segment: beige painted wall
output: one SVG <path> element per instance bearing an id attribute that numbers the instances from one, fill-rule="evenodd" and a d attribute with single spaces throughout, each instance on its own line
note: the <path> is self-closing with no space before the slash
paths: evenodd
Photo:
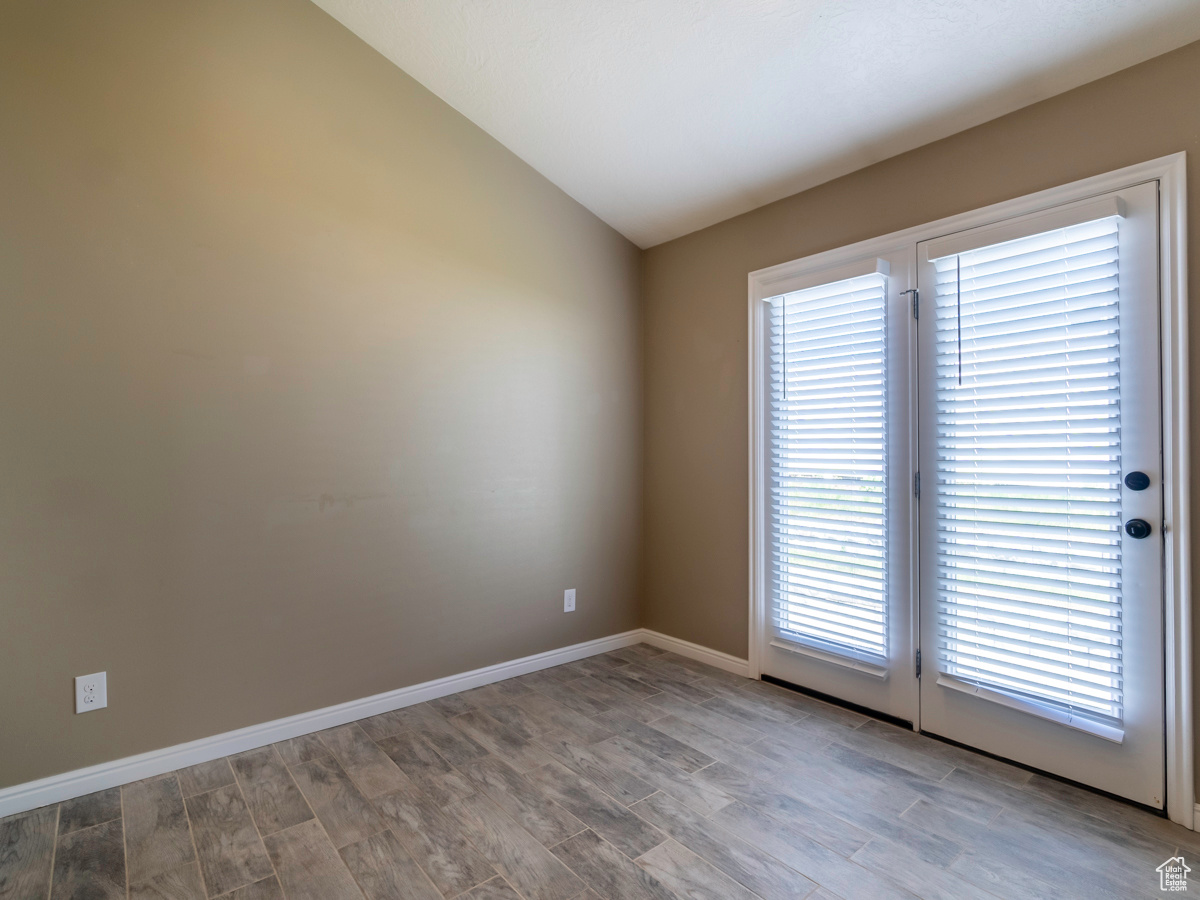
<path id="1" fill-rule="evenodd" d="M 0 6 L 0 714 L 0 787 L 637 627 L 641 433 L 637 250 L 306 0 L 41 0 Z M 73 716 L 72 676 L 107 669 L 110 709 Z M 579 589 L 578 612 L 561 613 L 563 588 Z"/>
<path id="2" fill-rule="evenodd" d="M 1183 150 L 1188 151 L 1190 296 L 1200 297 L 1200 44 L 1192 45 L 959 134 L 647 251 L 643 263 L 644 338 L 646 358 L 644 490 L 644 594 L 648 627 L 741 657 L 748 653 L 747 273 L 765 267 Z M 1193 446 L 1200 450 L 1200 352 L 1192 351 Z M 1200 313 L 1191 314 L 1191 347 L 1200 347 Z M 1200 480 L 1193 480 L 1193 503 L 1200 494 Z"/>

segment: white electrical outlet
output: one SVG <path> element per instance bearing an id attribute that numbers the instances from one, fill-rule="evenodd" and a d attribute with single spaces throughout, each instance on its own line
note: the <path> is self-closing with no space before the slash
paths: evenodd
<path id="1" fill-rule="evenodd" d="M 564 591 L 564 612 L 570 612 L 575 611 L 576 605 L 576 589 L 569 589 Z"/>
<path id="2" fill-rule="evenodd" d="M 75 677 L 76 714 L 105 708 L 107 704 L 106 673 L 102 672 L 89 675 Z"/>

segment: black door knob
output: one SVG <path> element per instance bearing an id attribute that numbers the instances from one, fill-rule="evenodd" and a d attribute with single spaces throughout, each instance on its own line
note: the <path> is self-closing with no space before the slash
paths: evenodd
<path id="1" fill-rule="evenodd" d="M 1142 491 L 1149 487 L 1150 483 L 1150 477 L 1143 472 L 1139 471 L 1129 472 L 1124 479 L 1125 486 L 1134 491 Z"/>
<path id="2" fill-rule="evenodd" d="M 1141 518 L 1135 518 L 1126 522 L 1124 527 L 1127 534 L 1136 539 L 1143 539 L 1147 537 L 1151 534 L 1152 530 L 1151 524 Z"/>

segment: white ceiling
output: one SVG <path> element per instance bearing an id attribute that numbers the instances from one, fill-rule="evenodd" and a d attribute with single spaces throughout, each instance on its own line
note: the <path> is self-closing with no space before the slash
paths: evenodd
<path id="1" fill-rule="evenodd" d="M 314 0 L 318 5 L 636 244 L 647 247 L 720 221 L 1200 39 L 1199 0 L 587 0 Z"/>

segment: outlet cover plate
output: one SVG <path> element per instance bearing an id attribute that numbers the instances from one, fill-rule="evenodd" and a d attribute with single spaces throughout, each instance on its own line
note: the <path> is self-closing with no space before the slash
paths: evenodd
<path id="1" fill-rule="evenodd" d="M 77 714 L 105 708 L 107 704 L 106 671 L 75 678 L 75 690 L 76 710 Z"/>
<path id="2" fill-rule="evenodd" d="M 576 589 L 569 589 L 564 591 L 564 612 L 571 612 L 575 611 L 576 605 Z"/>

